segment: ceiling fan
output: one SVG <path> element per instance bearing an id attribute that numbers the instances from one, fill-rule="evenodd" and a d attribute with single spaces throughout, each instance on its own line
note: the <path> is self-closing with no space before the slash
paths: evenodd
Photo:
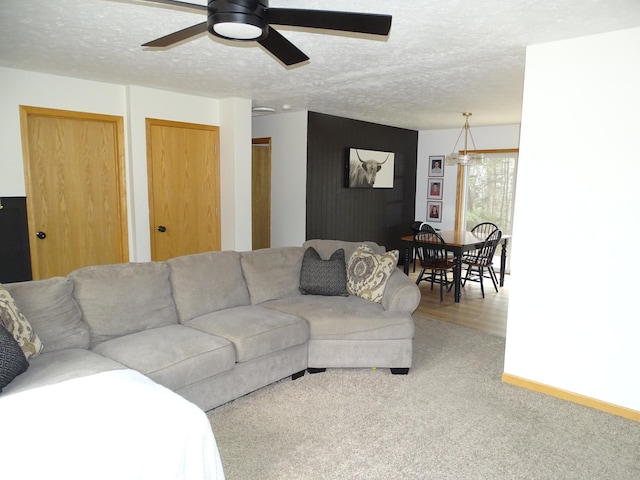
<path id="1" fill-rule="evenodd" d="M 310 58 L 306 55 L 270 25 L 272 24 L 313 28 L 371 34 L 384 36 L 388 35 L 391 25 L 391 16 L 387 15 L 320 10 L 281 8 L 270 8 L 268 0 L 208 0 L 207 6 L 174 0 L 143 0 L 150 2 L 193 9 L 207 14 L 207 21 L 203 22 L 143 44 L 148 47 L 166 47 L 207 31 L 214 35 L 224 39 L 240 41 L 256 41 L 287 66 L 302 63 Z"/>

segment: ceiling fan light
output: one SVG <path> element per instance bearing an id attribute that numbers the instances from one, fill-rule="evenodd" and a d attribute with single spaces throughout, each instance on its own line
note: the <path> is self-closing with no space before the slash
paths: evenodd
<path id="1" fill-rule="evenodd" d="M 258 26 L 246 23 L 232 22 L 221 22 L 215 24 L 213 27 L 214 32 L 219 36 L 230 39 L 239 40 L 254 40 L 260 38 L 263 34 L 263 30 Z"/>
<path id="2" fill-rule="evenodd" d="M 244 41 L 261 40 L 267 37 L 268 29 L 268 24 L 263 4 L 254 0 L 254 3 L 236 2 L 210 2 L 209 7 L 210 8 L 207 19 L 209 32 L 221 38 L 233 40 Z"/>

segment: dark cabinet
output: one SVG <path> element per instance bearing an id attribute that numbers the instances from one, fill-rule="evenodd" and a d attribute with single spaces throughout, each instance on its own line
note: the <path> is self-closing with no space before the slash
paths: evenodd
<path id="1" fill-rule="evenodd" d="M 29 243 L 27 218 L 26 197 L 0 197 L 0 283 L 7 283 L 30 280 L 32 279 Z"/>

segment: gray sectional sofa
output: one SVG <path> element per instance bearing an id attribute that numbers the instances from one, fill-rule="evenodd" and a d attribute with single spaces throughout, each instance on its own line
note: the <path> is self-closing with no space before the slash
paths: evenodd
<path id="1" fill-rule="evenodd" d="M 420 302 L 420 290 L 400 269 L 393 268 L 379 303 L 354 295 L 344 296 L 304 295 L 299 290 L 302 264 L 306 248 L 313 247 L 325 261 L 338 248 L 344 249 L 346 262 L 360 243 L 328 240 L 310 240 L 301 247 L 274 248 L 247 252 L 223 251 L 182 256 L 163 262 L 133 263 L 96 266 L 79 269 L 64 277 L 4 285 L 44 345 L 42 353 L 29 360 L 29 368 L 5 387 L 0 397 L 73 378 L 116 369 L 133 369 L 176 392 L 206 411 L 288 376 L 296 378 L 305 372 L 338 367 L 370 367 L 391 368 L 393 373 L 407 373 L 412 364 L 414 325 L 411 315 Z M 383 247 L 367 242 L 375 252 L 384 253 Z"/>

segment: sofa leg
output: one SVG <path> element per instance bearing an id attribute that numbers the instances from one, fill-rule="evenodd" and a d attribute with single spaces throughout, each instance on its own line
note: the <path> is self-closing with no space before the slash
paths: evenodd
<path id="1" fill-rule="evenodd" d="M 392 374 L 397 375 L 407 375 L 409 371 L 409 368 L 390 368 Z"/>
<path id="2" fill-rule="evenodd" d="M 311 374 L 326 372 L 326 368 L 315 368 L 309 367 L 308 369 L 307 367 L 307 372 Z"/>
<path id="3" fill-rule="evenodd" d="M 297 372 L 293 374 L 292 373 L 291 379 L 294 380 L 295 380 L 305 375 L 305 370 L 304 370 Z"/>

